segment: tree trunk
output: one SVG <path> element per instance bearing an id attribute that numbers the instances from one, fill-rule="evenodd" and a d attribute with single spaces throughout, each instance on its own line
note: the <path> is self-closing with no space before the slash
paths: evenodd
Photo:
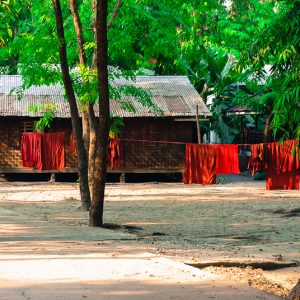
<path id="1" fill-rule="evenodd" d="M 270 140 L 270 131 L 271 119 L 272 109 L 269 107 L 268 109 L 266 121 L 264 132 L 264 143 L 268 143 Z"/>
<path id="2" fill-rule="evenodd" d="M 93 201 L 90 210 L 90 215 L 89 226 L 103 226 L 103 219 L 104 197 L 106 180 L 107 164 L 107 150 L 109 126 L 109 100 L 107 54 L 107 0 L 97 0 L 96 9 L 96 26 L 97 64 L 98 87 L 99 97 L 99 130 L 97 133 L 97 137 L 99 144 L 97 148 L 94 170 L 94 178 L 92 196 Z"/>
<path id="3" fill-rule="evenodd" d="M 123 0 L 118 0 L 117 4 L 116 5 L 109 21 L 107 25 L 107 28 L 108 30 L 112 28 L 113 26 L 113 22 L 117 16 L 121 7 L 123 4 Z"/>
<path id="4" fill-rule="evenodd" d="M 79 14 L 78 12 L 77 1 L 75 0 L 69 0 L 70 8 L 72 15 L 77 40 L 79 56 L 79 60 L 81 65 L 85 66 L 87 62 L 86 56 L 84 48 L 84 43 L 82 27 Z"/>
<path id="5" fill-rule="evenodd" d="M 81 66 L 86 67 L 87 61 L 86 54 L 84 48 L 84 41 L 81 21 L 80 18 L 78 11 L 77 0 L 69 0 L 70 11 L 71 11 L 77 41 L 78 49 L 79 62 Z M 88 103 L 88 99 L 85 99 L 85 103 L 81 103 L 83 107 L 82 112 L 82 121 L 83 139 L 85 147 L 88 156 L 89 151 L 90 135 L 90 129 L 89 114 L 87 106 L 89 105 Z"/>
<path id="6" fill-rule="evenodd" d="M 87 153 L 87 157 L 89 155 L 90 137 L 90 124 L 89 117 L 88 113 L 87 108 L 83 108 L 81 112 L 82 116 L 82 123 L 83 139 L 84 145 Z"/>
<path id="7" fill-rule="evenodd" d="M 98 134 L 99 129 L 93 108 L 94 107 L 89 107 L 89 116 L 90 126 L 90 130 L 89 135 L 90 133 L 89 139 L 90 143 L 89 144 L 89 155 L 88 159 L 89 163 L 89 180 L 91 183 L 91 187 L 93 187 L 93 183 L 94 181 L 93 177 L 95 172 L 94 171 L 95 162 L 96 156 L 96 152 L 98 145 L 97 132 Z"/>
<path id="8" fill-rule="evenodd" d="M 86 98 L 82 112 L 82 118 L 83 138 L 88 157 L 88 174 L 90 186 L 92 187 L 93 183 L 94 167 L 96 152 L 95 153 L 97 141 L 96 138 L 97 131 L 97 127 L 93 105 L 88 103 L 90 102 Z M 78 47 L 79 61 L 81 66 L 86 67 L 87 61 L 86 54 L 84 48 L 84 41 L 81 22 L 79 14 L 76 0 L 69 0 L 70 8 L 72 15 L 75 30 L 77 39 Z M 96 2 L 95 4 L 93 0 L 93 11 L 97 11 L 95 9 Z M 95 21 L 93 18 L 93 28 L 95 25 Z M 93 64 L 93 68 L 97 67 Z M 94 27 L 94 33 L 95 29 Z"/>
<path id="9" fill-rule="evenodd" d="M 91 183 L 91 186 L 93 186 L 94 178 L 93 180 L 93 175 L 95 172 L 95 162 L 97 154 L 96 152 L 98 143 L 97 136 L 98 130 L 99 132 L 99 127 L 95 119 L 94 110 L 90 111 L 90 136 L 89 159 L 89 179 Z M 107 31 L 112 28 L 113 24 L 113 22 L 117 16 L 122 5 L 123 5 L 123 1 L 122 0 L 118 0 L 111 17 L 110 20 L 107 25 Z M 97 39 L 96 22 L 97 6 L 97 2 L 98 1 L 94 0 L 92 2 L 92 13 L 93 11 L 92 25 L 94 33 L 94 38 L 96 42 Z M 93 54 L 92 67 L 94 70 L 97 66 L 97 47 L 95 47 L 95 50 Z M 75 0 L 71 0 L 69 1 L 73 1 Z"/>
<path id="10" fill-rule="evenodd" d="M 53 0 L 53 3 L 55 11 L 59 48 L 59 52 L 61 67 L 63 81 L 66 92 L 67 98 L 69 104 L 71 117 L 72 126 L 76 142 L 77 151 L 78 155 L 78 173 L 80 184 L 80 193 L 81 197 L 82 209 L 88 210 L 91 204 L 90 193 L 88 183 L 88 167 L 87 154 L 84 146 L 80 121 L 76 99 L 69 71 L 69 68 L 67 58 L 66 44 L 64 34 L 63 21 L 60 0 Z"/>
<path id="11" fill-rule="evenodd" d="M 107 30 L 110 30 L 113 26 L 113 22 L 116 18 L 123 4 L 123 0 L 118 0 L 115 7 L 110 19 L 107 25 Z M 95 41 L 97 40 L 96 35 L 96 8 L 97 0 L 92 0 L 92 13 L 93 11 L 92 26 L 93 28 Z M 97 62 L 96 61 L 96 48 L 93 54 L 92 67 L 96 67 Z"/>
<path id="12" fill-rule="evenodd" d="M 90 117 L 91 115 L 90 124 L 91 122 L 90 131 L 90 138 L 89 159 L 89 179 L 91 183 L 92 188 L 93 190 L 94 177 L 93 179 L 95 172 L 95 162 L 97 154 L 96 151 L 98 147 L 99 143 L 97 136 L 99 129 L 95 116 L 94 111 L 89 111 L 91 112 Z M 94 38 L 95 42 L 97 40 L 96 25 L 97 3 L 97 0 L 92 0 L 92 25 L 94 34 Z M 97 48 L 96 46 L 93 54 L 92 65 L 92 69 L 96 69 L 97 67 L 97 54 L 96 50 Z"/>

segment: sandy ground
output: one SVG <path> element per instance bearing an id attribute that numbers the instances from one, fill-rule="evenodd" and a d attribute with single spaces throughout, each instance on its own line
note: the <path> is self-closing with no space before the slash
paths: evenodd
<path id="1" fill-rule="evenodd" d="M 112 184 L 107 184 L 105 210 L 105 220 L 107 227 L 121 233 L 129 233 L 135 235 L 135 240 L 125 238 L 123 243 L 117 242 L 115 246 L 146 251 L 184 262 L 243 283 L 279 296 L 286 296 L 300 277 L 299 263 L 300 259 L 300 191 L 266 191 L 263 182 L 253 181 L 246 176 L 223 176 L 220 184 L 213 186 L 185 185 L 178 183 Z M 77 231 L 81 228 L 87 229 L 88 213 L 77 210 L 80 205 L 77 184 L 67 183 L 0 183 L 0 207 L 56 226 L 61 224 Z M 35 253 L 43 255 L 51 253 L 51 249 L 36 245 L 32 245 Z M 2 234 L 10 228 L 2 228 Z M 21 251 L 19 244 L 15 252 Z"/>

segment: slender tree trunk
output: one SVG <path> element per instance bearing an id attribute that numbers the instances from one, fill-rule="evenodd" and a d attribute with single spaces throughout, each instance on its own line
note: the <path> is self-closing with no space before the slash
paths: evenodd
<path id="1" fill-rule="evenodd" d="M 79 56 L 79 60 L 81 65 L 86 66 L 87 61 L 85 52 L 84 47 L 84 43 L 82 27 L 77 5 L 77 0 L 69 0 L 70 8 L 72 15 L 77 40 Z"/>
<path id="2" fill-rule="evenodd" d="M 89 147 L 89 180 L 91 183 L 91 185 L 93 188 L 95 163 L 96 156 L 96 152 L 98 144 L 97 134 L 99 131 L 99 127 L 95 116 L 94 109 L 90 107 L 89 108 L 89 115 L 90 127 L 89 138 L 90 142 Z"/>
<path id="3" fill-rule="evenodd" d="M 109 126 L 109 99 L 108 78 L 107 45 L 107 0 L 97 0 L 96 11 L 96 23 L 97 67 L 99 102 L 99 130 L 97 136 L 100 145 L 97 147 L 94 171 L 94 179 L 92 195 L 93 201 L 90 210 L 90 215 L 89 226 L 103 226 L 103 219 L 104 197 L 106 180 L 107 164 L 107 150 Z"/>
<path id="4" fill-rule="evenodd" d="M 85 146 L 88 156 L 88 165 L 89 181 L 91 188 L 93 184 L 94 167 L 96 152 L 96 145 L 97 141 L 96 139 L 97 131 L 97 127 L 93 105 L 89 103 L 87 98 L 82 111 L 82 118 L 83 138 Z M 86 54 L 84 48 L 84 41 L 81 20 L 78 11 L 77 0 L 69 0 L 70 8 L 72 15 L 75 30 L 77 39 L 79 57 L 79 61 L 82 67 L 86 67 L 87 61 Z M 95 11 L 95 3 L 93 3 L 93 11 Z M 95 27 L 95 21 L 93 18 L 93 27 Z M 95 65 L 93 68 L 97 67 Z"/>
<path id="5" fill-rule="evenodd" d="M 63 81 L 67 96 L 67 99 L 69 103 L 71 118 L 72 126 L 76 142 L 77 151 L 78 155 L 78 172 L 80 184 L 80 193 L 81 197 L 82 209 L 88 210 L 91 204 L 90 193 L 88 183 L 88 167 L 87 154 L 84 145 L 83 141 L 82 132 L 78 110 L 77 103 L 69 71 L 67 56 L 66 45 L 64 33 L 62 13 L 61 9 L 60 0 L 53 0 L 53 3 L 55 11 L 57 31 L 59 41 L 59 51 L 62 74 Z"/>
<path id="6" fill-rule="evenodd" d="M 273 108 L 269 107 L 267 112 L 266 121 L 264 132 L 264 143 L 266 143 L 270 142 L 270 135 L 271 121 L 272 109 Z"/>
<path id="7" fill-rule="evenodd" d="M 81 66 L 86 67 L 87 61 L 86 54 L 84 48 L 84 42 L 82 26 L 80 17 L 78 11 L 77 0 L 69 0 L 69 4 L 75 30 L 78 48 L 78 50 L 79 62 Z M 90 138 L 90 126 L 88 106 L 89 104 L 88 99 L 86 99 L 85 103 L 81 103 L 83 107 L 82 112 L 81 110 L 82 115 L 82 119 L 83 139 L 84 143 L 87 154 L 87 156 L 89 152 Z"/>
<path id="8" fill-rule="evenodd" d="M 94 180 L 93 178 L 95 171 L 96 158 L 97 154 L 96 152 L 98 143 L 97 136 L 99 129 L 98 125 L 95 118 L 94 111 L 90 111 L 90 136 L 89 159 L 89 178 L 92 187 Z M 118 0 L 113 12 L 107 25 L 107 30 L 111 29 L 113 25 L 113 22 L 117 16 L 123 4 L 123 0 Z M 96 24 L 97 4 L 97 0 L 92 0 L 92 8 L 93 14 L 92 21 L 92 25 L 94 33 L 94 38 L 96 42 L 97 38 Z M 93 56 L 92 65 L 92 69 L 96 69 L 97 65 L 97 48 L 96 46 Z"/>
<path id="9" fill-rule="evenodd" d="M 113 23 L 117 16 L 123 4 L 123 0 L 118 0 L 118 2 L 117 2 L 113 12 L 107 25 L 107 29 L 108 31 L 113 27 Z M 94 32 L 95 42 L 96 40 L 96 8 L 97 0 L 92 0 L 92 9 L 93 13 L 92 24 Z M 96 61 L 96 48 L 93 54 L 93 59 L 92 66 L 95 67 L 96 67 L 97 62 Z"/>
<path id="10" fill-rule="evenodd" d="M 123 4 L 123 0 L 118 0 L 118 1 L 114 9 L 113 13 L 110 18 L 109 23 L 108 21 L 107 28 L 108 30 L 113 27 L 113 22 L 117 16 L 121 7 Z"/>
<path id="11" fill-rule="evenodd" d="M 91 114 L 91 123 L 90 138 L 91 144 L 90 142 L 89 157 L 89 169 L 90 181 L 92 182 L 92 186 L 93 186 L 94 180 L 95 168 L 97 152 L 96 153 L 99 144 L 98 137 L 99 126 L 95 117 L 95 113 Z M 97 40 L 96 29 L 96 22 L 97 4 L 97 0 L 92 0 L 92 13 L 93 11 L 92 20 L 92 25 L 94 34 L 94 38 L 95 42 Z M 93 55 L 92 65 L 92 69 L 96 69 L 97 67 L 97 54 L 96 50 L 97 48 L 96 46 Z"/>
<path id="12" fill-rule="evenodd" d="M 82 118 L 82 122 L 83 140 L 84 144 L 87 154 L 87 156 L 89 156 L 90 138 L 90 124 L 88 108 L 86 107 L 84 108 L 83 108 L 81 112 Z"/>

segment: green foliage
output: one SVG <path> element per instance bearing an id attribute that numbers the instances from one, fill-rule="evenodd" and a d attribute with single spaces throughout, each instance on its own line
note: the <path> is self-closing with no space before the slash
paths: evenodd
<path id="1" fill-rule="evenodd" d="M 42 129 L 43 131 L 46 127 L 50 128 L 52 122 L 55 117 L 56 113 L 56 103 L 54 102 L 46 102 L 48 103 L 37 104 L 33 104 L 29 106 L 29 111 L 30 111 L 37 115 L 43 115 L 35 124 L 35 129 L 38 130 Z"/>
<path id="2" fill-rule="evenodd" d="M 284 132 L 286 138 L 300 136 L 299 88 L 299 0 L 252 0 L 246 1 L 232 0 L 230 6 L 221 0 L 200 1 L 194 0 L 181 1 L 177 0 L 126 0 L 123 4 L 108 34 L 109 40 L 109 64 L 118 68 L 110 70 L 110 80 L 125 78 L 134 79 L 134 74 L 138 74 L 146 69 L 158 75 L 188 75 L 194 85 L 204 98 L 211 94 L 216 94 L 216 103 L 225 109 L 237 103 L 243 103 L 257 111 L 268 112 L 272 107 L 272 126 L 276 132 Z M 7 73 L 16 73 L 17 67 L 24 79 L 24 88 L 32 85 L 51 84 L 61 82 L 53 8 L 50 0 L 40 1 L 5 0 L 1 2 L 0 9 L 1 22 L 0 31 L 0 71 Z M 91 24 L 92 16 L 91 0 L 78 2 L 83 28 L 88 65 L 79 67 L 77 45 L 72 18 L 67 0 L 62 0 L 68 56 L 77 97 L 82 104 L 93 103 L 98 100 L 96 73 L 90 68 L 95 47 L 94 34 Z M 132 93 L 140 102 L 151 110 L 155 110 L 148 96 L 130 86 L 121 88 L 113 83 L 110 89 L 111 96 L 124 108 L 134 112 L 134 106 L 126 100 L 128 93 Z M 238 82 L 245 82 L 245 89 L 235 91 L 230 88 Z M 111 0 L 109 4 L 109 19 L 112 14 L 118 0 Z M 271 73 L 267 78 L 264 69 L 265 65 L 272 65 Z M 220 117 L 219 111 L 214 111 L 215 121 Z"/>
<path id="3" fill-rule="evenodd" d="M 272 21 L 267 24 L 262 32 L 255 37 L 255 42 L 241 62 L 248 70 L 249 77 L 248 78 L 249 86 L 258 104 L 264 107 L 272 109 L 272 126 L 274 134 L 281 133 L 285 139 L 291 138 L 300 137 L 300 86 L 299 82 L 300 66 L 299 46 L 300 38 L 300 0 L 286 0 L 278 2 L 273 15 Z M 265 65 L 271 65 L 270 74 L 265 75 L 264 70 Z"/>
<path id="4" fill-rule="evenodd" d="M 111 122 L 109 130 L 109 134 L 111 138 L 115 138 L 119 136 L 121 129 L 124 125 L 124 121 L 123 118 L 117 117 L 112 117 L 111 115 Z"/>
<path id="5" fill-rule="evenodd" d="M 27 88 L 33 85 L 41 85 L 62 84 L 62 80 L 60 66 L 57 43 L 66 42 L 68 51 L 67 52 L 69 64 L 72 69 L 71 74 L 73 81 L 73 87 L 83 110 L 87 103 L 93 104 L 99 100 L 98 90 L 97 71 L 91 67 L 93 54 L 95 46 L 94 35 L 91 24 L 92 20 L 92 8 L 91 1 L 78 1 L 79 9 L 82 19 L 85 42 L 84 48 L 85 48 L 88 61 L 86 66 L 79 65 L 78 56 L 77 42 L 72 19 L 69 9 L 69 3 L 65 0 L 61 1 L 65 24 L 65 31 L 66 41 L 58 41 L 57 39 L 53 7 L 50 0 L 44 1 L 33 1 L 28 7 L 28 18 L 18 24 L 18 30 L 15 35 L 5 46 L 5 50 L 0 56 L 6 57 L 13 56 L 17 56 L 17 67 L 23 78 L 23 85 L 19 91 L 23 91 Z M 129 85 L 125 86 L 115 85 L 113 80 L 121 78 L 134 80 L 134 73 L 131 67 L 128 71 L 123 71 L 118 68 L 110 68 L 110 88 L 111 99 L 120 103 L 121 107 L 130 111 L 134 111 L 133 105 L 126 100 L 133 97 L 136 98 L 138 102 L 147 107 L 152 111 L 160 113 L 152 102 L 149 94 L 142 90 Z M 56 111 L 46 109 L 43 118 L 41 118 L 37 125 L 44 128 L 49 126 Z M 111 12 L 114 9 L 115 1 L 111 1 Z M 45 108 L 32 108 L 36 112 Z M 14 68 L 8 72 L 15 72 Z M 134 7 L 133 3 L 130 4 Z"/>
<path id="6" fill-rule="evenodd" d="M 10 74 L 16 72 L 17 56 L 13 52 L 10 46 L 10 42 L 16 38 L 18 34 L 19 29 L 23 27 L 26 20 L 29 16 L 27 9 L 30 3 L 29 0 L 1 0 L 0 3 L 0 61 L 0 74 Z"/>
<path id="7" fill-rule="evenodd" d="M 177 2 L 163 1 L 130 0 L 125 2 L 109 33 L 109 64 L 116 65 L 124 69 L 136 69 L 140 68 L 153 69 L 158 74 L 173 74 L 177 72 L 175 63 L 180 53 L 180 47 L 176 28 L 179 24 L 176 8 Z"/>

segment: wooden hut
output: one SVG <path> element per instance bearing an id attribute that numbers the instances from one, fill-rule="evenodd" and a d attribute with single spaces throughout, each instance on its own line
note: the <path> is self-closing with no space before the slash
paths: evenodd
<path id="1" fill-rule="evenodd" d="M 184 166 L 185 145 L 164 143 L 159 141 L 172 142 L 196 142 L 195 128 L 196 106 L 198 106 L 199 115 L 202 119 L 210 117 L 211 113 L 193 86 L 185 76 L 138 76 L 135 81 L 119 80 L 118 84 L 133 85 L 148 91 L 153 102 L 162 113 L 158 115 L 147 107 L 143 106 L 132 96 L 127 96 L 121 99 L 132 103 L 134 111 L 127 111 L 117 100 L 110 103 L 112 116 L 123 117 L 124 123 L 120 134 L 122 157 L 122 169 L 109 170 L 109 172 L 126 173 L 142 173 L 181 172 Z M 49 86 L 34 86 L 24 91 L 19 96 L 16 91 L 22 84 L 22 76 L 11 76 L 5 75 L 0 77 L 0 173 L 26 173 L 45 172 L 49 173 L 62 172 L 76 172 L 77 155 L 69 151 L 70 136 L 72 131 L 68 104 L 63 95 L 61 86 L 57 85 Z M 64 170 L 57 171 L 53 170 L 46 170 L 40 171 L 36 169 L 22 167 L 20 147 L 22 133 L 35 131 L 35 122 L 40 117 L 29 109 L 30 105 L 34 104 L 49 103 L 54 102 L 56 106 L 56 118 L 48 131 L 65 131 L 65 149 L 66 165 Z M 147 140 L 147 142 L 141 142 L 136 140 Z"/>

